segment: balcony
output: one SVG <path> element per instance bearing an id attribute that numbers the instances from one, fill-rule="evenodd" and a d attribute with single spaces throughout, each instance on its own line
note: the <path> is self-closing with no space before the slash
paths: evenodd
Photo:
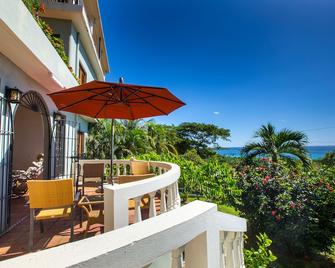
<path id="1" fill-rule="evenodd" d="M 178 180 L 180 176 L 180 168 L 176 164 L 170 163 L 149 161 L 150 168 L 157 176 L 150 178 L 140 180 L 121 184 L 116 183 L 113 185 L 107 184 L 104 188 L 105 202 L 104 206 L 105 210 L 105 231 L 109 231 L 129 225 L 128 208 L 128 202 L 130 199 L 135 200 L 135 222 L 139 222 L 142 221 L 141 204 L 141 199 L 146 195 L 150 197 L 149 212 L 149 217 L 154 217 L 157 215 L 155 199 L 159 198 L 160 208 L 159 210 L 161 214 L 180 207 L 180 199 L 178 187 Z M 115 160 L 114 162 L 116 170 L 116 177 L 126 178 L 131 171 L 130 162 L 133 160 Z M 102 163 L 106 166 L 110 164 L 110 160 L 106 159 L 107 160 L 80 160 L 79 162 L 80 170 L 83 170 L 83 165 L 87 163 Z"/>
<path id="2" fill-rule="evenodd" d="M 80 38 L 91 63 L 97 76 L 97 79 L 104 80 L 104 73 L 108 72 L 109 68 L 108 66 L 107 55 L 100 57 L 101 54 L 99 50 L 99 46 L 98 42 L 99 38 L 94 38 L 94 32 L 96 28 L 94 25 L 94 20 L 90 18 L 84 4 L 83 0 L 41 0 L 45 4 L 46 12 L 42 15 L 47 18 L 53 18 L 58 19 L 71 20 L 76 29 L 80 34 Z M 104 48 L 104 44 L 99 44 L 101 45 L 100 49 Z M 100 14 L 96 14 L 97 18 Z"/>
<path id="3" fill-rule="evenodd" d="M 0 43 L 0 52 L 2 53 L 29 76 L 50 92 L 52 92 L 77 85 L 77 82 L 46 36 L 36 22 L 24 4 L 21 0 L 13 0 L 9 1 L 0 1 L 0 37 L 2 41 Z"/>
<path id="4" fill-rule="evenodd" d="M 171 267 L 175 268 L 190 267 L 200 268 L 233 267 L 244 267 L 243 250 L 243 234 L 246 230 L 246 219 L 218 212 L 215 204 L 197 201 L 181 206 L 178 188 L 178 180 L 180 176 L 180 167 L 172 163 L 160 162 L 149 162 L 150 169 L 157 175 L 153 177 L 122 183 L 122 179 L 130 177 L 132 160 L 115 160 L 116 179 L 120 182 L 113 185 L 105 184 L 104 189 L 105 233 L 85 239 L 3 261 L 0 266 L 13 267 L 24 266 L 45 267 L 46 264 L 61 267 L 73 266 L 73 265 L 105 267 Z M 107 169 L 111 160 L 107 160 L 80 160 L 77 166 L 80 173 L 86 163 L 103 163 Z M 146 195 L 150 197 L 149 207 L 144 211 L 140 204 L 141 198 Z M 131 218 L 127 202 L 131 199 L 136 201 L 132 217 Z M 132 224 L 128 225 L 130 217 Z"/>
<path id="5" fill-rule="evenodd" d="M 58 247 L 19 257 L 2 262 L 1 265 L 8 267 L 30 266 L 37 267 L 44 267 L 51 264 L 58 267 L 66 267 L 76 265 L 89 267 L 93 266 L 100 267 L 171 267 L 175 268 L 188 267 L 196 268 L 239 267 L 244 267 L 243 252 L 243 234 L 246 230 L 246 220 L 237 217 L 217 212 L 217 205 L 199 201 L 195 201 L 182 207 L 165 213 L 161 216 L 156 217 L 97 236 Z"/>

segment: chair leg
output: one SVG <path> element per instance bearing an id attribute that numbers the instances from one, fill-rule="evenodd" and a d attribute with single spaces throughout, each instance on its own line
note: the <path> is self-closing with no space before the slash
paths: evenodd
<path id="1" fill-rule="evenodd" d="M 82 180 L 82 196 L 84 196 L 85 192 L 84 193 L 85 189 L 85 185 L 84 187 L 85 183 L 85 179 L 83 175 Z"/>
<path id="2" fill-rule="evenodd" d="M 44 233 L 44 226 L 42 221 L 40 221 L 40 232 L 43 233 Z"/>
<path id="3" fill-rule="evenodd" d="M 30 209 L 30 228 L 29 235 L 28 248 L 28 252 L 31 252 L 33 247 L 33 242 L 34 226 L 34 209 Z"/>
<path id="4" fill-rule="evenodd" d="M 91 224 L 89 218 L 87 220 L 86 228 L 84 234 L 84 238 L 86 238 L 88 232 Z"/>
<path id="5" fill-rule="evenodd" d="M 73 242 L 74 233 L 74 229 L 75 213 L 75 208 L 73 205 L 72 209 L 71 224 L 71 231 L 70 238 L 70 242 Z"/>
<path id="6" fill-rule="evenodd" d="M 84 210 L 80 209 L 80 228 L 82 228 L 83 224 L 83 211 Z"/>

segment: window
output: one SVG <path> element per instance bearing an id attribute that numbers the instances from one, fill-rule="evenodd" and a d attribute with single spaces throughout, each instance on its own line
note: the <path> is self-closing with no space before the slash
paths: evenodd
<path id="1" fill-rule="evenodd" d="M 55 127 L 55 144 L 54 157 L 55 164 L 54 162 L 55 168 L 55 172 L 54 177 L 60 177 L 64 174 L 65 160 L 65 138 L 66 133 L 65 116 L 63 116 L 63 119 L 59 121 L 54 121 Z"/>
<path id="2" fill-rule="evenodd" d="M 85 152 L 85 134 L 83 132 L 79 131 L 77 133 L 77 154 L 79 158 L 83 158 L 82 157 Z"/>
<path id="3" fill-rule="evenodd" d="M 80 63 L 79 66 L 79 78 L 80 84 L 82 84 L 86 83 L 87 79 L 86 73 L 82 65 Z"/>

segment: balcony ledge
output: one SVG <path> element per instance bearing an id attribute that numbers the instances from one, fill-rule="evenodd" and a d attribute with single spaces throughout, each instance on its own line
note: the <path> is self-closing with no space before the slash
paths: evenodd
<path id="1" fill-rule="evenodd" d="M 9 59 L 21 69 L 29 76 L 43 86 L 48 92 L 52 92 L 77 85 L 78 83 L 44 33 L 40 28 L 24 4 L 21 0 L 12 0 L 10 1 L 0 1 L 0 52 Z"/>
<path id="2" fill-rule="evenodd" d="M 89 23 L 85 8 L 83 4 L 62 3 L 46 0 L 42 0 L 45 4 L 46 8 L 46 12 L 43 16 L 47 18 L 52 18 L 70 20 L 72 21 L 75 27 L 80 34 L 80 38 L 82 39 L 83 45 L 89 57 L 97 76 L 97 80 L 104 80 L 104 73 L 108 72 L 109 70 L 108 66 L 103 69 L 91 34 L 89 28 Z"/>

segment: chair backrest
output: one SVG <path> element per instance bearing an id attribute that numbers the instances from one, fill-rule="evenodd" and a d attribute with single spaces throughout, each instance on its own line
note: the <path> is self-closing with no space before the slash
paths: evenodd
<path id="1" fill-rule="evenodd" d="M 103 178 L 104 176 L 104 163 L 87 163 L 83 165 L 83 177 L 86 178 Z"/>
<path id="2" fill-rule="evenodd" d="M 51 208 L 64 207 L 73 205 L 74 200 L 73 179 L 60 179 L 58 180 L 31 180 L 27 181 L 28 187 L 30 208 L 45 208 L 43 209 Z"/>
<path id="3" fill-rule="evenodd" d="M 142 162 L 132 161 L 130 162 L 131 167 L 131 171 L 132 175 L 141 175 L 148 174 L 150 172 L 149 169 L 149 162 Z"/>

